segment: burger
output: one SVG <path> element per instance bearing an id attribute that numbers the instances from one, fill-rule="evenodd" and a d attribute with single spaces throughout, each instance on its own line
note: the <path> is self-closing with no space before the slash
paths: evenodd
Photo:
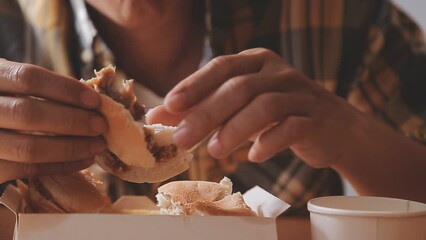
<path id="1" fill-rule="evenodd" d="M 110 66 L 99 71 L 95 71 L 96 77 L 83 82 L 94 89 L 100 94 L 101 104 L 98 110 L 103 114 L 109 125 L 108 130 L 103 136 L 106 141 L 108 149 L 95 157 L 96 163 L 106 171 L 122 179 L 127 181 L 140 183 L 147 182 L 151 183 L 164 181 L 183 172 L 189 168 L 192 155 L 186 151 L 178 148 L 171 138 L 177 127 L 158 124 L 150 125 L 144 124 L 145 107 L 137 102 L 136 96 L 134 94 L 134 84 L 133 80 L 123 80 L 117 78 L 114 67 Z"/>

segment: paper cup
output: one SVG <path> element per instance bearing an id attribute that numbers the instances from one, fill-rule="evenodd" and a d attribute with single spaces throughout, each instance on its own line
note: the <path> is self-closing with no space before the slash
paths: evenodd
<path id="1" fill-rule="evenodd" d="M 426 204 L 406 200 L 389 198 L 375 197 L 351 196 L 335 196 L 331 197 L 324 197 L 312 199 L 308 203 L 308 209 L 310 213 L 312 240 L 399 240 L 403 239 L 416 240 L 426 240 Z"/>

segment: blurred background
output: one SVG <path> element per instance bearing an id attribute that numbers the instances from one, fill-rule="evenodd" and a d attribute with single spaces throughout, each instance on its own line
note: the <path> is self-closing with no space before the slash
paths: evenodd
<path id="1" fill-rule="evenodd" d="M 392 0 L 397 4 L 416 20 L 418 24 L 422 27 L 422 29 L 425 33 L 426 29 L 426 1 L 424 0 Z"/>

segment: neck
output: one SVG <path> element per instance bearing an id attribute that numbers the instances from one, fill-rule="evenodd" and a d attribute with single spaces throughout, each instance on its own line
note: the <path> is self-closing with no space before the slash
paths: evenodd
<path id="1" fill-rule="evenodd" d="M 129 29 L 118 25 L 99 13 L 92 9 L 91 10 L 94 21 L 102 37 L 113 52 L 115 56 L 118 67 L 122 69 L 132 78 L 148 87 L 161 96 L 165 96 L 169 90 L 181 80 L 197 70 L 202 57 L 202 47 L 204 36 L 204 29 L 201 14 L 194 14 L 195 7 L 192 3 L 187 9 L 182 9 L 164 18 L 157 24 L 140 24 L 137 28 Z"/>

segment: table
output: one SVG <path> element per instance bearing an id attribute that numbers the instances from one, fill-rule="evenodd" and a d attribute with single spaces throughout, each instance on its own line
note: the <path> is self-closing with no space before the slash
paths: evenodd
<path id="1" fill-rule="evenodd" d="M 283 218 L 281 219 L 277 219 L 277 226 L 278 240 L 311 240 L 310 231 L 310 223 L 308 218 Z M 0 205 L 0 240 L 11 240 L 14 226 L 14 215 L 8 210 L 4 207 Z"/>
<path id="2" fill-rule="evenodd" d="M 277 226 L 278 240 L 310 240 L 311 238 L 311 234 L 310 223 L 309 218 L 279 218 L 281 219 L 277 219 Z"/>

